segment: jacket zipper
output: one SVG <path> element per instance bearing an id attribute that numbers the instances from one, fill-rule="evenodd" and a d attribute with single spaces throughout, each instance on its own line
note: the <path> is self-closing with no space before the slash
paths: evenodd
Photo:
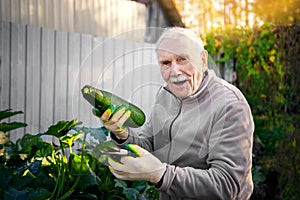
<path id="1" fill-rule="evenodd" d="M 179 116 L 181 112 L 182 106 L 182 102 L 183 101 L 179 100 L 180 101 L 179 110 L 176 116 L 171 123 L 169 129 L 169 138 L 170 144 L 169 142 L 170 146 L 168 152 L 167 158 L 167 162 L 170 163 L 170 154 L 172 147 L 172 136 L 171 132 L 173 125 L 175 121 Z"/>

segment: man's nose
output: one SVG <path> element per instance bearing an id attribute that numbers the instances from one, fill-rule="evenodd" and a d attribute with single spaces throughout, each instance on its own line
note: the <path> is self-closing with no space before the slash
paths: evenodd
<path id="1" fill-rule="evenodd" d="M 171 64 L 171 74 L 173 74 L 177 75 L 182 73 L 181 70 L 182 66 L 178 64 L 177 64 L 176 60 L 173 60 Z"/>

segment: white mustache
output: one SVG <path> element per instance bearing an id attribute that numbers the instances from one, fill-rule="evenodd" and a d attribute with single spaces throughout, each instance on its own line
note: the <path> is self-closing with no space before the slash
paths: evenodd
<path id="1" fill-rule="evenodd" d="M 183 75 L 180 75 L 176 77 L 170 77 L 170 81 L 173 83 L 175 83 L 189 80 L 189 78 Z"/>

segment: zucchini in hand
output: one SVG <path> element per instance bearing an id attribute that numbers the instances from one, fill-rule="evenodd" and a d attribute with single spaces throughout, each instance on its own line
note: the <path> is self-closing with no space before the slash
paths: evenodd
<path id="1" fill-rule="evenodd" d="M 145 115 L 143 111 L 141 109 L 127 101 L 109 92 L 102 90 L 96 88 L 88 85 L 87 85 L 83 87 L 81 91 L 83 96 L 91 105 L 99 110 L 101 115 L 109 108 L 113 106 L 115 107 L 124 106 L 129 110 L 131 111 L 131 115 L 130 116 L 124 124 L 126 126 L 135 128 L 143 125 L 145 121 Z"/>

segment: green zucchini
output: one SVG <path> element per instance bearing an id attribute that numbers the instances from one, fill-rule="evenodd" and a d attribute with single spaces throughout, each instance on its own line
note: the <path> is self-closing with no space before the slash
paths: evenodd
<path id="1" fill-rule="evenodd" d="M 87 85 L 85 85 L 82 89 L 81 91 L 83 96 L 92 106 L 96 108 L 100 111 L 100 115 L 102 115 L 108 108 L 115 107 L 125 106 L 126 108 L 127 109 L 131 111 L 131 115 L 130 116 L 124 124 L 126 126 L 135 128 L 138 127 L 142 126 L 145 122 L 145 115 L 143 111 L 138 107 L 127 101 L 107 91 L 101 90 L 91 86 Z"/>

